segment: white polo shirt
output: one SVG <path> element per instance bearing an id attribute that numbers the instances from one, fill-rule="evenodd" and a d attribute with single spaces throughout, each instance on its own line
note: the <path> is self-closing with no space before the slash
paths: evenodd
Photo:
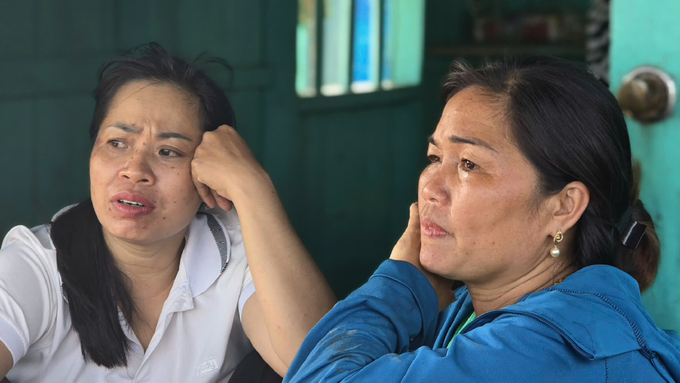
<path id="1" fill-rule="evenodd" d="M 228 213 L 200 213 L 192 220 L 186 235 L 186 243 L 173 287 L 162 309 L 156 330 L 145 353 L 134 333 L 120 316 L 124 331 L 133 344 L 133 350 L 128 354 L 128 366 L 109 369 L 83 359 L 78 336 L 72 327 L 67 298 L 62 293 L 60 276 L 57 269 L 56 254 L 46 225 L 31 229 L 21 226 L 15 227 L 7 234 L 0 249 L 0 339 L 10 351 L 15 362 L 7 377 L 12 383 L 37 382 L 223 382 L 228 380 L 235 367 L 252 348 L 242 328 L 240 315 L 244 302 L 255 292 L 247 262 L 237 213 L 233 210 Z"/>

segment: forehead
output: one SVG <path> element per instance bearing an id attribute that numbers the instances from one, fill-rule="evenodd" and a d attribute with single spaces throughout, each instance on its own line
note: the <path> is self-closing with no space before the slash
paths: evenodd
<path id="1" fill-rule="evenodd" d="M 165 131 L 175 131 L 179 129 L 187 133 L 191 131 L 202 133 L 200 125 L 199 103 L 196 98 L 172 85 L 139 81 L 126 84 L 119 89 L 113 98 L 102 128 L 114 123 L 128 124 L 144 128 L 148 126 Z"/>
<path id="2" fill-rule="evenodd" d="M 510 137 L 510 130 L 504 116 L 504 104 L 500 97 L 495 96 L 477 87 L 469 87 L 455 94 L 446 104 L 440 121 L 433 136 L 438 141 L 447 140 L 451 135 L 481 139 L 497 149 L 515 146 Z"/>

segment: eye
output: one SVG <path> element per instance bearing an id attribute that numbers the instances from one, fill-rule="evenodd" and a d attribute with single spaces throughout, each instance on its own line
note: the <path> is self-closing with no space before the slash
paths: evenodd
<path id="1" fill-rule="evenodd" d="M 471 171 L 477 169 L 478 166 L 474 163 L 466 159 L 462 159 L 461 162 L 462 169 L 465 171 Z"/>
<path id="2" fill-rule="evenodd" d="M 122 141 L 118 140 L 110 140 L 106 143 L 110 146 L 114 148 L 123 148 L 127 147 Z"/>
<path id="3" fill-rule="evenodd" d="M 436 163 L 441 162 L 441 160 L 438 156 L 434 155 L 429 155 L 428 158 L 431 163 Z"/>
<path id="4" fill-rule="evenodd" d="M 159 154 L 164 157 L 179 157 L 180 155 L 179 153 L 173 150 L 169 149 L 161 149 L 160 151 L 159 149 Z"/>

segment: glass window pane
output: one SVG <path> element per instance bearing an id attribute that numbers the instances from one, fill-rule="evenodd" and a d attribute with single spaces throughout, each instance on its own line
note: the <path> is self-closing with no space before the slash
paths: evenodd
<path id="1" fill-rule="evenodd" d="M 321 89 L 322 94 L 328 96 L 338 95 L 346 93 L 348 88 L 349 67 L 351 8 L 351 0 L 324 0 L 323 32 L 322 84 Z"/>
<path id="2" fill-rule="evenodd" d="M 296 42 L 296 90 L 299 96 L 305 97 L 314 96 L 316 93 L 316 62 L 317 58 L 316 25 L 316 0 L 298 0 L 298 18 Z"/>
<path id="3" fill-rule="evenodd" d="M 418 85 L 421 80 L 421 75 L 424 52 L 424 24 L 425 0 L 384 0 L 383 30 L 384 36 L 383 45 L 383 63 L 381 84 L 384 89 L 390 89 L 398 87 Z"/>
<path id="4" fill-rule="evenodd" d="M 380 0 L 355 0 L 353 55 L 353 76 L 351 88 L 354 93 L 362 93 L 375 91 L 378 85 L 379 45 L 379 23 L 380 17 L 379 6 Z"/>

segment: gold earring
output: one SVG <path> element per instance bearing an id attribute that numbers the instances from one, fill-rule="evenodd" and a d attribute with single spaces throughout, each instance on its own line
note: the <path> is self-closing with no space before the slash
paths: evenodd
<path id="1" fill-rule="evenodd" d="M 563 239 L 563 235 L 561 231 L 558 231 L 554 238 L 554 248 L 550 251 L 550 255 L 555 258 L 559 257 L 560 255 L 560 251 L 558 247 L 557 246 Z"/>

